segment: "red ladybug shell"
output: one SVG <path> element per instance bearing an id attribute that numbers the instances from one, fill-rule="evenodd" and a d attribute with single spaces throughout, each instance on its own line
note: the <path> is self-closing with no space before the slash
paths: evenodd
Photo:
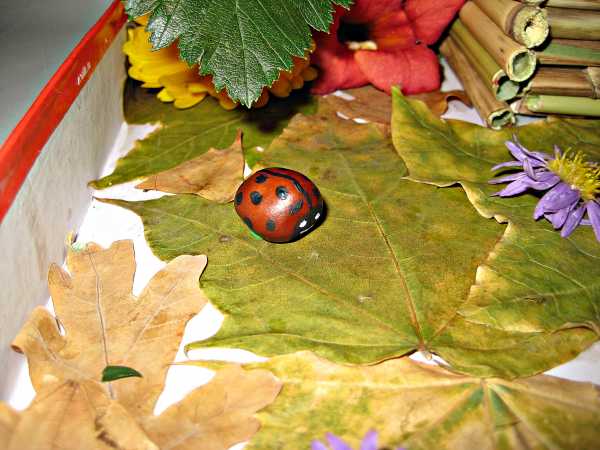
<path id="1" fill-rule="evenodd" d="M 250 229 L 267 241 L 280 243 L 294 240 L 309 230 L 316 224 L 323 214 L 323 199 L 318 189 L 314 183 L 301 173 L 289 169 L 279 168 L 268 168 L 256 172 L 243 182 L 238 189 L 235 196 L 235 208 L 237 213 Z"/>

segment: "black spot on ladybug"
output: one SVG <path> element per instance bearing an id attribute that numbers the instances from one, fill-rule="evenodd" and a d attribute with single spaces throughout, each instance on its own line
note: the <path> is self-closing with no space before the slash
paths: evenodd
<path id="1" fill-rule="evenodd" d="M 236 205 L 240 205 L 243 199 L 243 192 L 238 192 L 235 197 L 235 203 Z"/>
<path id="2" fill-rule="evenodd" d="M 267 179 L 268 178 L 267 176 L 263 174 L 259 174 L 256 178 L 255 181 L 260 184 L 264 183 Z"/>
<path id="3" fill-rule="evenodd" d="M 250 193 L 250 198 L 253 204 L 256 205 L 260 204 L 260 203 L 262 200 L 262 196 L 259 192 L 255 191 L 254 191 Z"/>
<path id="4" fill-rule="evenodd" d="M 296 214 L 302 209 L 303 205 L 303 201 L 304 200 L 300 199 L 290 208 L 290 215 L 292 215 Z"/>
<path id="5" fill-rule="evenodd" d="M 282 186 L 278 186 L 276 189 L 276 194 L 278 198 L 282 200 L 286 200 L 287 199 L 289 194 L 288 190 L 284 187 Z"/>
<path id="6" fill-rule="evenodd" d="M 252 221 L 247 217 L 243 219 L 246 225 L 252 230 L 253 230 L 253 228 Z"/>
<path id="7" fill-rule="evenodd" d="M 271 219 L 269 219 L 266 223 L 266 227 L 268 231 L 275 231 L 276 227 L 276 226 L 275 222 Z"/>
<path id="8" fill-rule="evenodd" d="M 315 187 L 313 187 L 313 194 L 318 200 L 321 196 L 320 191 Z"/>

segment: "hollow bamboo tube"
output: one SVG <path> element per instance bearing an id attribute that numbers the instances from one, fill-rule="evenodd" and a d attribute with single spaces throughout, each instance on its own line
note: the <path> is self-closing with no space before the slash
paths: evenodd
<path id="1" fill-rule="evenodd" d="M 458 18 L 452 26 L 450 30 L 450 34 L 453 38 L 454 42 L 458 45 L 476 71 L 496 97 L 497 99 L 506 101 L 516 97 L 519 92 L 520 88 L 519 84 L 509 79 L 507 75 L 487 52 L 475 39 Z"/>
<path id="2" fill-rule="evenodd" d="M 536 47 L 542 44 L 548 36 L 549 32 L 549 28 L 545 13 L 542 9 L 530 6 L 511 0 L 473 0 L 477 5 L 497 26 L 514 39 L 528 48 Z"/>
<path id="3" fill-rule="evenodd" d="M 537 57 L 541 65 L 557 65 L 580 66 L 600 66 L 600 41 L 569 40 L 563 39 L 551 39 L 548 44 L 540 51 L 536 52 Z"/>
<path id="4" fill-rule="evenodd" d="M 591 10 L 600 10 L 600 0 L 548 0 L 545 4 L 545 6 L 549 7 L 568 8 L 572 9 Z"/>
<path id="5" fill-rule="evenodd" d="M 473 104 L 487 126 L 493 129 L 499 129 L 505 126 L 513 124 L 515 121 L 514 115 L 506 103 L 498 101 L 474 69 L 451 36 L 444 40 L 440 48 L 442 54 L 456 73 Z"/>
<path id="6" fill-rule="evenodd" d="M 600 117 L 600 100 L 581 97 L 562 96 L 540 95 L 527 95 L 523 100 L 523 105 L 525 109 L 533 113 L 556 114 L 575 116 Z"/>
<path id="7" fill-rule="evenodd" d="M 600 11 L 595 11 L 559 8 L 545 8 L 547 15 L 552 37 L 556 38 L 590 40 L 600 40 Z"/>
<path id="8" fill-rule="evenodd" d="M 528 90 L 529 94 L 568 96 L 596 98 L 596 92 L 594 85 L 587 72 L 587 69 L 573 68 L 549 67 L 540 67 L 531 81 Z"/>
<path id="9" fill-rule="evenodd" d="M 600 99 L 600 67 L 589 67 L 586 69 L 586 73 L 594 89 L 594 98 Z"/>
<path id="10" fill-rule="evenodd" d="M 473 2 L 467 2 L 460 11 L 459 15 L 461 20 L 471 33 L 475 39 L 479 42 L 506 73 L 511 80 L 518 81 L 523 81 L 531 77 L 535 69 L 536 63 L 535 53 L 506 36 L 502 30 Z"/>

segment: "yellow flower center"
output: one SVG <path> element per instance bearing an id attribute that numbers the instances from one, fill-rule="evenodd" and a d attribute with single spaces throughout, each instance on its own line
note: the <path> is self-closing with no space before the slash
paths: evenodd
<path id="1" fill-rule="evenodd" d="M 585 160 L 584 156 L 582 152 L 570 152 L 567 150 L 559 157 L 547 163 L 547 168 L 560 177 L 562 181 L 569 184 L 572 189 L 576 189 L 580 192 L 581 198 L 585 201 L 593 200 L 600 192 L 600 165 Z"/>

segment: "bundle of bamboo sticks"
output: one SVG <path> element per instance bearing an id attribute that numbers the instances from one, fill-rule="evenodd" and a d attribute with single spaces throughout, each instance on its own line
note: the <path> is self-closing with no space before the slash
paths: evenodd
<path id="1" fill-rule="evenodd" d="M 600 117 L 600 0 L 472 0 L 465 3 L 440 50 L 460 79 L 477 110 L 488 126 L 497 129 L 515 123 L 515 113 L 528 114 L 558 114 Z"/>

